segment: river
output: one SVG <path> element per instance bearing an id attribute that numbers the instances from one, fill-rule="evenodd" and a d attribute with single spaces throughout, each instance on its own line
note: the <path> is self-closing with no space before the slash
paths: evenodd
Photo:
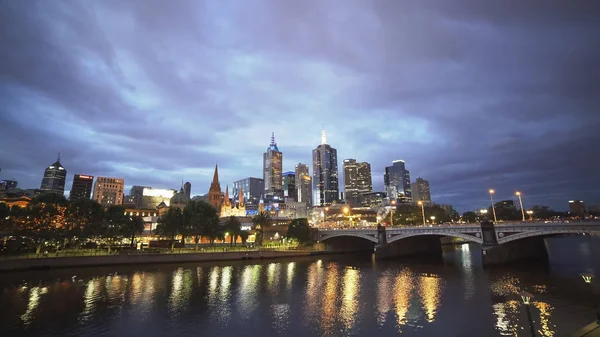
<path id="1" fill-rule="evenodd" d="M 395 336 L 529 336 L 526 310 L 516 293 L 524 289 L 534 295 L 531 311 L 537 336 L 566 336 L 594 320 L 592 289 L 577 275 L 583 271 L 594 271 L 596 260 L 590 255 L 594 245 L 588 236 L 546 239 L 551 256 L 549 264 L 539 262 L 505 268 L 483 269 L 478 245 L 444 246 L 444 257 L 433 261 L 406 260 L 375 262 L 367 256 L 344 255 L 281 260 L 167 265 L 87 268 L 5 273 L 0 276 L 0 336 L 221 336 Z"/>

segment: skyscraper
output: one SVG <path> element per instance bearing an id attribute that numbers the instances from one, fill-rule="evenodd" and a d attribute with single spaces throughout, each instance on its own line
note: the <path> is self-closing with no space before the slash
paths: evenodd
<path id="1" fill-rule="evenodd" d="M 232 186 L 232 190 L 234 199 L 238 199 L 241 192 L 243 195 L 243 199 L 246 204 L 253 205 L 258 205 L 259 201 L 265 190 L 264 185 L 264 180 L 259 178 L 250 177 L 233 182 Z"/>
<path id="2" fill-rule="evenodd" d="M 365 162 L 358 162 L 354 159 L 345 159 L 343 164 L 344 166 L 344 182 L 345 198 L 346 202 L 354 206 L 360 204 L 360 194 L 372 192 L 372 187 L 371 168 L 369 163 Z"/>
<path id="3" fill-rule="evenodd" d="M 300 163 L 298 163 L 295 167 L 296 186 L 297 192 L 297 201 L 306 204 L 307 207 L 312 207 L 312 179 L 310 175 L 308 165 Z"/>
<path id="4" fill-rule="evenodd" d="M 412 197 L 410 181 L 410 173 L 406 169 L 404 160 L 394 160 L 392 166 L 385 167 L 384 180 L 385 189 L 388 197 L 393 200 L 400 199 L 403 201 L 411 201 Z"/>
<path id="5" fill-rule="evenodd" d="M 84 199 L 89 199 L 92 191 L 93 185 L 93 181 L 94 177 L 89 175 L 75 174 L 74 177 L 72 186 L 70 191 L 69 200 L 72 201 Z"/>
<path id="6" fill-rule="evenodd" d="M 274 132 L 271 138 L 271 142 L 263 156 L 263 176 L 265 187 L 265 195 L 273 197 L 274 196 L 281 198 L 283 197 L 282 176 L 282 152 L 278 148 L 275 139 Z"/>
<path id="7" fill-rule="evenodd" d="M 295 172 L 291 171 L 290 171 L 283 173 L 283 196 L 286 198 L 290 198 L 294 201 L 298 201 L 298 196 L 296 184 L 296 177 Z"/>
<path id="8" fill-rule="evenodd" d="M 412 199 L 415 201 L 422 201 L 427 203 L 431 203 L 430 188 L 429 181 L 419 177 L 417 178 L 415 183 L 411 184 Z"/>
<path id="9" fill-rule="evenodd" d="M 143 192 L 145 188 L 151 188 L 148 186 L 141 186 L 135 185 L 131 187 L 130 192 L 130 198 L 132 202 L 136 205 L 136 208 L 142 208 L 143 204 Z"/>
<path id="10" fill-rule="evenodd" d="M 186 182 L 183 187 L 183 189 L 184 193 L 187 198 L 187 200 L 191 200 L 191 184 L 190 182 Z"/>
<path id="11" fill-rule="evenodd" d="M 67 172 L 65 168 L 60 164 L 60 152 L 58 155 L 57 161 L 52 164 L 46 168 L 40 189 L 42 193 L 52 193 L 60 195 L 64 195 L 64 189 Z"/>
<path id="12" fill-rule="evenodd" d="M 322 130 L 321 144 L 312 151 L 313 157 L 313 205 L 318 206 L 324 206 L 331 205 L 331 203 L 338 200 L 339 191 L 338 182 L 337 150 L 329 145 L 327 143 L 325 130 Z"/>
<path id="13" fill-rule="evenodd" d="M 124 180 L 119 178 L 105 177 L 97 177 L 96 181 L 94 185 L 93 195 L 93 199 L 102 205 L 106 207 L 116 205 L 121 205 L 123 201 Z"/>

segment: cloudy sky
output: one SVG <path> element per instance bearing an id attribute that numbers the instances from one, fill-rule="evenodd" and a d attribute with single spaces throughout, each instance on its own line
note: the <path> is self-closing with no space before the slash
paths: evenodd
<path id="1" fill-rule="evenodd" d="M 237 179 L 262 175 L 262 157 L 273 131 L 284 156 L 284 170 L 292 170 L 297 162 L 311 163 L 311 150 L 320 143 L 321 125 L 327 130 L 329 144 L 338 149 L 339 162 L 350 157 L 372 164 L 374 189 L 383 190 L 383 168 L 396 159 L 405 159 L 413 180 L 419 176 L 430 180 L 434 202 L 453 204 L 460 211 L 486 206 L 488 188 L 497 188 L 497 199 L 512 198 L 515 190 L 522 190 L 526 204 L 545 204 L 565 210 L 569 199 L 583 199 L 588 204 L 600 204 L 600 10 L 598 1 L 360 1 L 338 0 L 287 1 L 111 0 L 95 1 L 1 0 L 0 6 L 0 179 L 16 178 L 22 188 L 39 188 L 44 168 L 55 160 L 59 150 L 68 173 L 67 190 L 75 173 L 122 177 L 126 184 L 178 189 L 182 179 L 191 181 L 193 195 L 207 192 L 215 165 L 218 161 L 222 186 Z"/>

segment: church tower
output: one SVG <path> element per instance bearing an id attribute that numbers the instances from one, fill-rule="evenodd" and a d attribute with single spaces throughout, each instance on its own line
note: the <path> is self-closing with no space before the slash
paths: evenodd
<path id="1" fill-rule="evenodd" d="M 223 199 L 223 197 L 220 186 L 218 176 L 218 165 L 216 165 L 215 168 L 213 180 L 210 187 L 208 194 L 209 198 L 209 204 L 215 208 L 216 210 L 220 210 Z"/>

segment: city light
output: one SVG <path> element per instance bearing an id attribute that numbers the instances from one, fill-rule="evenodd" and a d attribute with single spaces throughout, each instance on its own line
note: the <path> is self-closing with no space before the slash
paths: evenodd
<path id="1" fill-rule="evenodd" d="M 495 224 L 497 221 L 496 215 L 494 202 L 493 199 L 493 195 L 495 192 L 495 190 L 494 189 L 490 189 L 489 191 L 491 202 L 492 209 L 494 221 Z"/>

